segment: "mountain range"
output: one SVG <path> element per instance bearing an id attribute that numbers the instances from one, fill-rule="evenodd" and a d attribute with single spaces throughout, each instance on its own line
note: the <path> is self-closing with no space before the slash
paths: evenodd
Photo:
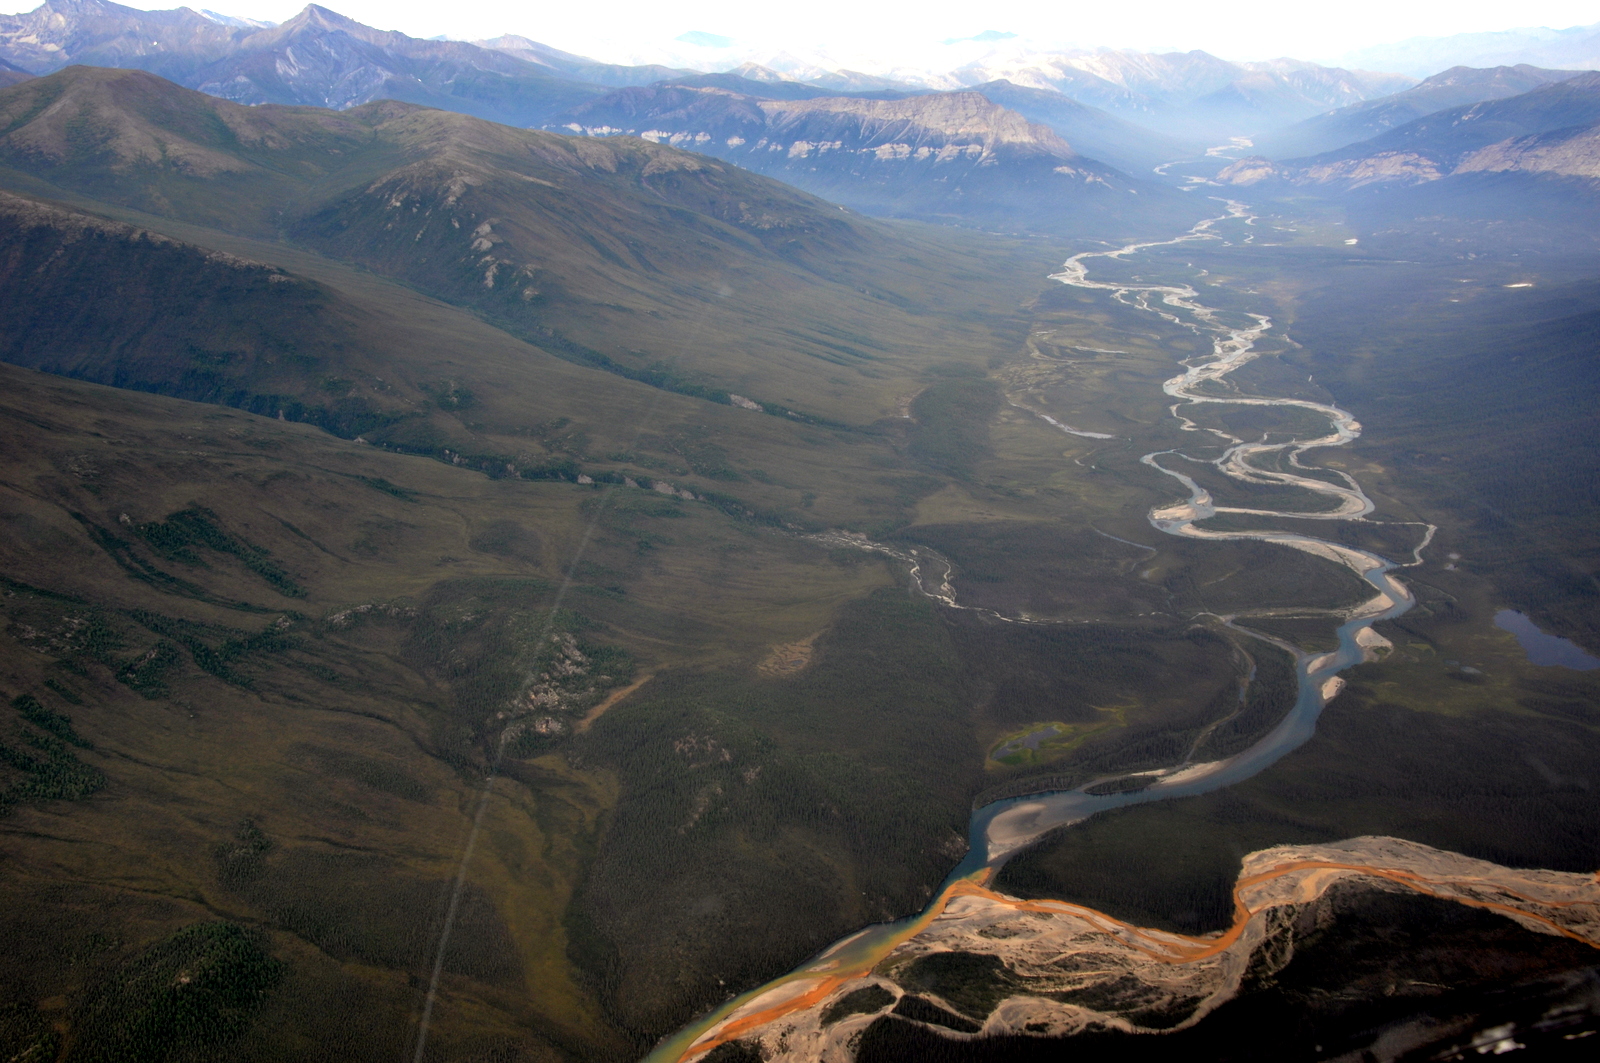
<path id="1" fill-rule="evenodd" d="M 1326 112 L 1253 140 L 1255 149 L 1264 156 L 1276 158 L 1292 158 L 1317 154 L 1376 137 L 1387 131 L 1438 111 L 1518 95 L 1549 83 L 1576 77 L 1578 70 L 1549 70 L 1524 64 L 1483 69 L 1460 66 L 1441 72 L 1404 91 Z"/>
<path id="2" fill-rule="evenodd" d="M 1166 187 L 1138 181 L 1077 151 L 1051 128 L 1031 122 L 977 92 L 934 93 L 893 100 L 850 98 L 775 99 L 718 88 L 668 83 L 624 89 L 585 103 L 554 120 L 552 126 L 592 136 L 630 135 L 704 152 L 868 213 L 941 220 L 964 219 L 1012 229 L 1103 234 L 1138 216 L 1143 224 L 1199 216 L 1199 207 Z"/>
<path id="3" fill-rule="evenodd" d="M 1236 184 L 1256 184 L 1268 180 L 1345 191 L 1376 185 L 1433 182 L 1457 173 L 1523 170 L 1557 176 L 1592 177 L 1593 162 L 1583 161 L 1583 146 L 1600 120 L 1600 73 L 1585 73 L 1512 96 L 1435 111 L 1369 139 L 1317 155 L 1273 164 L 1260 157 L 1238 161 L 1223 171 L 1219 179 Z"/>
<path id="4" fill-rule="evenodd" d="M 1040 53 L 1002 36 L 982 42 L 983 52 L 946 74 L 829 70 L 778 56 L 771 67 L 747 61 L 719 74 L 598 62 L 515 35 L 467 42 L 418 39 L 369 27 L 314 4 L 279 26 L 182 8 L 148 13 L 103 0 L 49 0 L 29 14 L 0 17 L 0 87 L 76 64 L 145 70 L 212 97 L 239 103 L 354 109 L 387 99 L 512 125 L 599 136 L 628 135 L 713 156 L 866 213 L 1030 232 L 1120 236 L 1193 223 L 1203 205 L 1173 192 L 1170 181 L 1132 177 L 1199 154 L 1219 139 L 1253 137 L 1258 155 L 1226 170 L 1224 181 L 1343 189 L 1437 178 L 1456 170 L 1587 174 L 1587 140 L 1576 132 L 1558 142 L 1526 141 L 1469 163 L 1466 156 L 1489 145 L 1590 123 L 1576 71 L 1523 65 L 1450 69 L 1418 83 L 1403 75 L 1324 67 L 1292 59 L 1236 64 L 1199 51 L 1156 54 L 1110 50 Z"/>
<path id="5" fill-rule="evenodd" d="M 32 74 L 46 73 L 72 63 L 150 70 L 178 83 L 243 103 L 293 103 L 340 108 L 388 97 L 468 113 L 509 124 L 534 125 L 608 89 L 654 83 L 695 73 L 656 64 L 621 65 L 598 62 L 513 34 L 470 42 L 414 39 L 400 33 L 373 29 L 314 4 L 279 26 L 181 8 L 149 13 L 102 0 L 48 0 L 31 13 L 0 17 L 0 58 Z M 769 66 L 744 62 L 731 72 L 748 80 L 800 82 L 838 95 L 968 89 L 1001 81 L 1060 94 L 1188 142 L 1258 132 L 1326 110 L 1404 89 L 1412 80 L 1403 76 L 1336 69 L 1288 59 L 1236 64 L 1199 51 L 1160 54 L 1120 51 L 1038 53 L 1006 48 L 999 47 L 948 72 L 891 71 L 879 74 L 830 69 L 776 55 Z"/>
<path id="6" fill-rule="evenodd" d="M 312 4 L 282 26 L 226 25 L 185 8 L 147 13 L 100 0 L 49 0 L 31 13 L 0 18 L 0 57 L 34 74 L 44 74 L 70 64 L 143 69 L 209 94 L 247 104 L 276 103 L 346 108 L 387 97 L 457 111 L 511 124 L 529 125 L 605 90 L 601 83 L 573 78 L 558 70 L 559 56 L 535 63 L 508 53 L 461 42 L 419 40 L 399 33 L 376 30 Z M 595 63 L 589 74 L 626 82 L 626 73 Z M 636 75 L 641 82 L 657 79 L 663 71 L 649 68 Z"/>
<path id="7" fill-rule="evenodd" d="M 32 76 L 30 73 L 0 58 L 0 88 L 15 84 Z"/>

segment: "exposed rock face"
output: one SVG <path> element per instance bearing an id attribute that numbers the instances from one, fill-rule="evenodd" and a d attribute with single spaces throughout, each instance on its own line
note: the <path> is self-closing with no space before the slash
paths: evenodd
<path id="1" fill-rule="evenodd" d="M 1191 133 L 1182 138 L 1168 137 L 1052 90 L 1023 87 L 1002 79 L 977 85 L 970 89 L 1036 123 L 1048 126 L 1073 145 L 1079 153 L 1099 160 L 1131 174 L 1145 173 L 1162 164 L 1199 154 L 1208 144 Z"/>
<path id="2" fill-rule="evenodd" d="M 819 139 L 831 135 L 855 141 L 863 149 L 899 155 L 900 146 L 919 156 L 925 148 L 951 158 L 960 153 L 971 155 L 977 146 L 980 161 L 1007 147 L 1035 150 L 1069 161 L 1076 154 L 1066 142 L 1049 129 L 1027 122 L 1019 114 L 994 104 L 978 93 L 964 92 L 915 97 L 896 101 L 839 98 L 798 101 L 762 101 L 772 132 L 781 136 L 803 132 Z"/>
<path id="3" fill-rule="evenodd" d="M 1092 1031 L 1154 1034 L 1191 1028 L 1240 992 L 1242 984 L 1269 979 L 1292 964 L 1298 943 L 1361 910 L 1350 898 L 1390 895 L 1429 897 L 1501 915 L 1538 934 L 1600 948 L 1600 885 L 1594 875 L 1512 869 L 1394 838 L 1365 837 L 1331 845 L 1278 847 L 1246 856 L 1235 891 L 1235 926 L 1222 934 L 1194 937 L 1133 926 L 1093 910 L 1058 901 L 1024 901 L 962 881 L 948 891 L 939 914 L 864 970 L 836 970 L 827 961 L 749 1001 L 700 1037 L 687 1059 L 722 1041 L 759 1042 L 763 1058 L 773 1061 L 849 1061 L 864 1030 L 889 1012 L 958 1040 L 1016 1035 L 1057 1038 Z"/>

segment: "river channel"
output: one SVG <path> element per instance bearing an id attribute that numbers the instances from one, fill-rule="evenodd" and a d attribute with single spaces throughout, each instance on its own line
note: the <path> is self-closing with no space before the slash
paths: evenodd
<path id="1" fill-rule="evenodd" d="M 670 1063 L 693 1058 L 725 1038 L 724 1023 L 753 1000 L 782 1002 L 787 987 L 799 994 L 825 973 L 829 978 L 869 970 L 893 948 L 924 928 L 944 907 L 952 887 L 963 880 L 985 880 L 1005 859 L 1047 832 L 1111 809 L 1209 792 L 1252 777 L 1310 738 L 1323 707 L 1343 686 L 1337 675 L 1388 644 L 1372 625 L 1401 615 L 1416 603 L 1412 591 L 1393 573 L 1418 563 L 1435 530 L 1428 525 L 1412 557 L 1402 563 L 1336 542 L 1278 530 L 1213 531 L 1199 524 L 1218 513 L 1304 519 L 1367 521 L 1375 506 L 1352 476 L 1340 473 L 1338 484 L 1306 473 L 1267 470 L 1255 462 L 1285 452 L 1279 466 L 1301 471 L 1300 457 L 1310 450 L 1343 446 L 1360 436 L 1361 424 L 1345 409 L 1308 400 L 1219 393 L 1227 376 L 1258 357 L 1257 344 L 1273 327 L 1270 317 L 1260 314 L 1235 315 L 1248 323 L 1225 324 L 1223 311 L 1205 305 L 1193 287 L 1095 280 L 1089 274 L 1093 259 L 1123 260 L 1151 249 L 1222 238 L 1218 225 L 1254 221 L 1244 204 L 1228 201 L 1226 213 L 1207 220 L 1177 238 L 1073 255 L 1051 279 L 1064 285 L 1107 292 L 1113 298 L 1210 337 L 1212 352 L 1184 363 L 1184 371 L 1162 384 L 1181 427 L 1224 447 L 1218 459 L 1194 459 L 1171 449 L 1143 455 L 1142 462 L 1174 479 L 1185 497 L 1149 511 L 1150 525 L 1165 534 L 1192 539 L 1265 541 L 1311 554 L 1349 569 L 1372 588 L 1372 597 L 1343 615 L 1335 651 L 1313 654 L 1240 625 L 1231 616 L 1217 618 L 1243 634 L 1271 643 L 1295 655 L 1298 680 L 1297 702 L 1277 726 L 1248 749 L 1224 760 L 1181 764 L 1147 774 L 1148 786 L 1111 793 L 1089 793 L 1101 779 L 1069 791 L 1039 793 L 997 801 L 976 810 L 970 820 L 968 853 L 936 893 L 934 902 L 918 916 L 867 928 L 839 942 L 793 972 L 731 1000 L 659 1044 L 646 1063 Z M 1327 419 L 1327 434 L 1275 444 L 1243 440 L 1196 424 L 1180 411 L 1205 404 L 1297 407 Z M 1196 481 L 1173 468 L 1178 462 L 1203 460 L 1237 481 L 1300 488 L 1335 506 L 1313 512 L 1220 507 Z M 923 592 L 946 607 L 960 608 L 947 573 L 930 587 L 921 558 L 852 537 L 839 542 L 898 556 L 912 564 L 912 579 Z M 1040 622 L 1001 616 L 1011 622 Z"/>

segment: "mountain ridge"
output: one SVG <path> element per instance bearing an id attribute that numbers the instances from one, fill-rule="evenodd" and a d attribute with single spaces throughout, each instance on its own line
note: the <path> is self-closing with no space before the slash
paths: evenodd
<path id="1" fill-rule="evenodd" d="M 533 126 L 605 90 L 705 75 L 661 64 L 630 65 L 599 62 L 512 33 L 476 41 L 423 40 L 371 27 L 313 3 L 278 25 L 180 8 L 150 13 L 103 0 L 46 0 L 32 12 L 0 18 L 0 57 L 37 76 L 72 63 L 151 70 L 178 83 L 240 102 L 349 107 L 386 97 L 454 110 L 510 124 Z M 1007 80 L 1019 87 L 1057 92 L 1177 140 L 1213 140 L 1261 130 L 1401 88 L 1410 81 L 1403 76 L 1333 68 L 1293 59 L 1237 64 L 1201 51 L 1158 53 L 1109 50 L 1042 53 L 1004 47 L 948 72 L 830 70 L 786 54 L 738 64 L 729 73 L 760 81 L 787 81 L 839 95 L 873 95 L 960 90 Z"/>
<path id="2" fill-rule="evenodd" d="M 1376 137 L 1388 130 L 1441 110 L 1518 95 L 1540 86 L 1580 75 L 1580 70 L 1549 70 L 1524 64 L 1483 69 L 1458 66 L 1432 76 L 1405 91 L 1351 105 L 1320 114 L 1255 140 L 1257 152 L 1268 157 L 1289 158 L 1310 156 Z"/>
<path id="3" fill-rule="evenodd" d="M 1315 156 L 1274 163 L 1258 156 L 1239 161 L 1224 169 L 1217 179 L 1229 184 L 1246 185 L 1267 181 L 1350 190 L 1376 184 L 1411 184 L 1438 180 L 1455 172 L 1471 156 L 1494 145 L 1519 138 L 1590 126 L 1600 121 L 1600 73 L 1585 73 L 1513 96 L 1437 111 L 1385 132 L 1376 137 Z"/>
<path id="4" fill-rule="evenodd" d="M 238 20 L 228 24 L 184 8 L 149 13 L 103 0 L 46 0 L 37 10 L 16 16 L 0 16 L 0 57 L 37 76 L 73 64 L 147 70 L 183 85 L 246 104 L 272 103 L 348 107 L 386 97 L 462 111 L 493 120 L 528 125 L 605 88 L 510 54 L 464 42 L 419 40 L 398 32 L 375 29 L 313 3 L 279 26 Z"/>
<path id="5" fill-rule="evenodd" d="M 846 97 L 776 100 L 721 89 L 670 84 L 622 89 L 581 105 L 551 121 L 552 127 L 590 136 L 636 136 L 711 154 L 867 213 L 1042 231 L 1105 232 L 1118 226 L 1198 221 L 1199 211 L 1174 191 L 1136 181 L 1112 167 L 1082 155 L 1054 131 L 971 91 L 921 94 L 893 100 Z"/>

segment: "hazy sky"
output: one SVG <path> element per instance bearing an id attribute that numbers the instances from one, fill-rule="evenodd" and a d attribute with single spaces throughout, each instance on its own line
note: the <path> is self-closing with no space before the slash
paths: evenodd
<path id="1" fill-rule="evenodd" d="M 924 0 L 916 4 L 883 0 L 809 0 L 795 5 L 747 0 L 612 0 L 606 3 L 517 4 L 506 0 L 328 0 L 324 5 L 370 25 L 423 37 L 441 34 L 467 39 L 515 32 L 568 50 L 610 60 L 637 58 L 691 29 L 732 37 L 741 47 L 811 49 L 821 45 L 838 54 L 879 55 L 888 63 L 937 60 L 943 40 L 994 30 L 1019 33 L 1030 42 L 1165 50 L 1201 48 L 1231 60 L 1286 56 L 1327 61 L 1358 47 L 1406 38 L 1530 26 L 1568 27 L 1600 21 L 1600 7 L 1591 0 L 1524 0 L 1515 4 L 1485 0 L 1343 0 L 1339 3 L 1297 3 L 1292 0 L 1145 0 L 1117 3 L 1040 2 L 1036 0 Z M 304 6 L 304 0 L 190 0 L 193 7 L 213 6 L 229 14 L 283 22 Z M 0 8 L 28 10 L 36 5 L 25 0 L 0 0 Z M 137 0 L 129 5 L 149 9 L 179 6 L 154 0 Z"/>

